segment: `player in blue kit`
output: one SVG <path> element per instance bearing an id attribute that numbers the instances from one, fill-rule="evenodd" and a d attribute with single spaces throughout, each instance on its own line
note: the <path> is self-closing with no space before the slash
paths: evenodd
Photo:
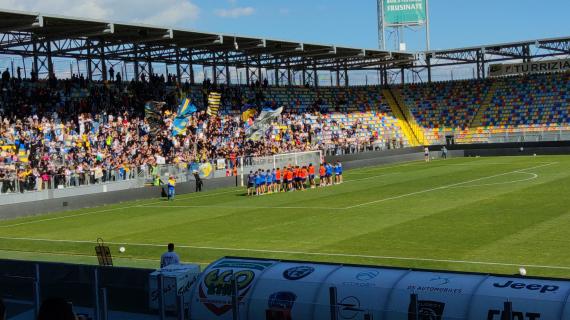
<path id="1" fill-rule="evenodd" d="M 256 171 L 255 177 L 254 182 L 255 180 L 256 195 L 260 195 L 262 191 L 262 177 L 259 171 Z"/>
<path id="2" fill-rule="evenodd" d="M 326 176 L 327 185 L 333 185 L 333 177 L 332 179 L 333 170 L 332 165 L 329 163 L 325 163 L 325 178 Z"/>
<path id="3" fill-rule="evenodd" d="M 335 179 L 337 184 L 341 184 L 343 182 L 342 175 L 343 172 L 342 165 L 341 163 L 337 161 L 335 164 L 334 168 L 335 174 Z"/>
<path id="4" fill-rule="evenodd" d="M 260 171 L 260 194 L 264 194 L 266 189 L 266 175 L 265 171 L 261 170 Z"/>
<path id="5" fill-rule="evenodd" d="M 273 176 L 270 170 L 268 169 L 266 172 L 266 179 L 265 183 L 266 187 L 266 193 L 271 193 L 272 186 L 273 182 Z"/>

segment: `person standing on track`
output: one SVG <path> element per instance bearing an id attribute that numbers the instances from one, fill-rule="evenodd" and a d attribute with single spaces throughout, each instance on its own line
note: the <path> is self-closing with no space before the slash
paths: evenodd
<path id="1" fill-rule="evenodd" d="M 160 264 L 160 268 L 163 268 L 169 265 L 178 264 L 180 263 L 180 259 L 177 253 L 174 252 L 174 245 L 173 243 L 169 243 L 167 247 L 168 251 L 164 253 L 161 257 Z"/>
<path id="2" fill-rule="evenodd" d="M 174 177 L 175 176 L 170 176 L 170 178 L 168 180 L 168 199 L 169 201 L 173 201 L 175 196 L 175 192 L 176 180 Z"/>
<path id="3" fill-rule="evenodd" d="M 442 152 L 442 157 L 445 161 L 447 158 L 448 151 L 446 147 L 446 146 L 443 146 L 441 150 Z"/>
<path id="4" fill-rule="evenodd" d="M 250 172 L 247 178 L 247 196 L 251 196 L 255 194 L 254 181 L 255 177 L 253 171 L 250 171 Z"/>
<path id="5" fill-rule="evenodd" d="M 430 152 L 428 147 L 426 146 L 425 145 L 424 152 L 424 158 L 426 163 L 429 162 L 430 162 Z"/>

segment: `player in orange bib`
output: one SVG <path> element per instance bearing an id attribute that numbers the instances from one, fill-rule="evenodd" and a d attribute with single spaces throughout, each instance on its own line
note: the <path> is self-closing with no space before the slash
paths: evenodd
<path id="1" fill-rule="evenodd" d="M 288 191 L 292 191 L 293 190 L 294 174 L 292 168 L 289 168 L 288 171 L 287 175 L 288 181 Z"/>
<path id="2" fill-rule="evenodd" d="M 319 169 L 319 178 L 320 178 L 319 182 L 319 186 L 322 187 L 326 186 L 326 170 L 324 164 L 321 164 L 320 168 Z"/>
<path id="3" fill-rule="evenodd" d="M 312 163 L 310 163 L 308 169 L 309 181 L 310 187 L 311 189 L 315 188 L 315 168 Z"/>
<path id="4" fill-rule="evenodd" d="M 281 191 L 282 182 L 281 177 L 281 172 L 280 168 L 277 168 L 275 172 L 276 180 L 275 186 L 274 188 L 274 192 L 276 192 L 276 193 Z"/>
<path id="5" fill-rule="evenodd" d="M 301 170 L 300 168 L 300 186 L 303 191 L 305 190 L 307 180 L 308 176 L 308 172 L 307 167 L 303 166 Z"/>

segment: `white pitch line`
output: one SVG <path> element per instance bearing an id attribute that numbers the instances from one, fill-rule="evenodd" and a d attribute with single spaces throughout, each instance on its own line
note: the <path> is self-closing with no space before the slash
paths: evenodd
<path id="1" fill-rule="evenodd" d="M 99 214 L 108 212 L 121 210 L 134 208 L 139 207 L 145 207 L 147 204 L 138 204 L 124 207 L 120 207 L 107 209 L 88 212 L 57 217 L 47 218 L 18 223 L 11 224 L 7 225 L 0 225 L 0 228 L 7 228 L 20 226 L 39 223 L 58 220 L 73 218 L 89 215 L 95 214 Z M 175 199 L 175 201 L 180 201 L 219 195 L 221 194 L 234 193 L 242 190 L 233 190 L 229 191 L 211 194 L 206 194 L 198 196 L 192 197 L 186 197 L 179 199 Z M 158 201 L 149 203 L 149 205 L 162 203 L 165 201 Z M 189 195 L 196 195 L 193 193 Z"/>
<path id="2" fill-rule="evenodd" d="M 338 257 L 359 258 L 381 260 L 390 260 L 413 261 L 464 264 L 489 265 L 498 266 L 511 266 L 518 267 L 522 266 L 532 268 L 551 269 L 570 270 L 569 266 L 554 266 L 519 263 L 511 263 L 463 260 L 409 257 L 386 256 L 334 253 L 276 250 L 237 248 L 214 247 L 200 246 L 175 245 L 179 248 L 206 250 L 263 253 L 299 255 L 315 256 Z M 31 238 L 14 238 L 0 237 L 1 240 L 32 241 L 43 242 L 66 243 L 96 244 L 92 241 L 74 240 L 41 239 Z M 107 244 L 116 245 L 150 247 L 163 248 L 164 244 L 133 243 L 115 242 L 106 242 Z"/>
<path id="3" fill-rule="evenodd" d="M 39 255 L 56 256 L 79 257 L 83 257 L 97 259 L 95 256 L 91 255 L 84 254 L 66 253 L 41 252 L 36 251 L 14 250 L 8 250 L 0 249 L 0 252 L 5 253 L 13 253 L 32 254 Z M 160 259 L 139 258 L 127 256 L 114 256 L 113 259 L 116 260 L 126 260 L 141 261 L 156 262 L 160 262 Z M 207 265 L 208 263 L 201 262 L 183 261 L 185 263 L 196 264 Z"/>
<path id="4" fill-rule="evenodd" d="M 354 179 L 352 179 L 344 181 L 345 182 L 353 182 L 369 180 L 381 177 L 393 175 L 400 174 L 397 172 L 393 172 L 395 173 L 390 173 L 379 175 L 372 176 L 364 178 Z"/>
<path id="5" fill-rule="evenodd" d="M 372 201 L 359 204 L 347 207 L 344 208 L 348 210 L 369 205 L 403 198 L 411 196 L 450 188 L 466 184 L 483 180 L 502 176 L 514 173 L 521 172 L 528 170 L 536 169 L 552 165 L 558 163 L 556 162 L 549 163 L 533 167 L 521 169 L 509 172 L 498 174 L 457 183 L 428 189 L 400 195 Z"/>
<path id="6" fill-rule="evenodd" d="M 219 205 L 170 205 L 163 205 L 165 206 L 154 205 L 148 206 L 144 205 L 140 207 L 151 208 L 213 208 L 236 209 L 307 209 L 330 210 L 345 210 L 344 208 L 326 207 L 297 206 L 286 206 L 282 207 L 276 206 L 235 206 L 225 205 L 227 206 Z"/>
<path id="7" fill-rule="evenodd" d="M 458 186 L 455 188 L 467 188 L 478 187 L 489 186 L 504 185 L 517 183 L 522 182 L 524 182 L 536 179 L 539 177 L 538 174 L 533 173 L 521 172 L 516 172 L 519 174 L 526 174 L 531 176 L 529 178 L 514 180 L 503 182 L 494 183 L 482 184 L 471 185 L 463 186 Z"/>

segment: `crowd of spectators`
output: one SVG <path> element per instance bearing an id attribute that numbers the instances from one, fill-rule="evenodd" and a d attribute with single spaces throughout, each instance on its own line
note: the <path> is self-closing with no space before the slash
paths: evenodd
<path id="1" fill-rule="evenodd" d="M 2 73 L 0 85 L 0 179 L 1 193 L 50 188 L 58 188 L 134 178 L 143 173 L 154 173 L 157 165 L 166 164 L 185 166 L 191 163 L 227 159 L 230 167 L 236 165 L 240 156 L 262 156 L 280 153 L 322 149 L 327 142 L 322 137 L 322 131 L 327 130 L 326 115 L 316 112 L 309 114 L 290 114 L 286 112 L 279 118 L 263 139 L 252 141 L 246 139 L 246 129 L 251 121 L 242 121 L 240 109 L 244 103 L 259 105 L 265 103 L 263 93 L 267 82 L 251 85 L 255 96 L 245 97 L 240 87 L 216 87 L 206 80 L 202 86 L 204 101 L 194 101 L 201 108 L 191 117 L 185 134 L 172 138 L 171 130 L 180 94 L 190 90 L 189 84 L 176 85 L 174 75 L 141 77 L 140 81 L 123 82 L 119 73 L 113 75 L 108 82 L 91 82 L 82 75 L 75 75 L 70 79 L 60 80 L 53 77 L 41 82 L 34 76 L 30 79 L 22 79 L 20 73 L 13 78 L 7 70 Z M 144 104 L 150 100 L 167 102 L 161 111 L 161 130 L 151 130 L 149 122 L 145 119 Z M 234 106 L 228 110 L 221 110 L 218 116 L 210 116 L 203 110 L 210 89 L 222 92 L 224 106 Z M 332 136 L 327 143 L 348 143 L 352 132 L 347 131 L 344 137 Z M 367 131 L 357 125 L 355 130 Z M 306 121 L 309 116 L 315 121 Z"/>

